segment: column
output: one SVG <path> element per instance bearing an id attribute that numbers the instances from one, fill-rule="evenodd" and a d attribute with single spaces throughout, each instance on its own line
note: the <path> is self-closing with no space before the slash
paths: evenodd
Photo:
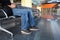
<path id="1" fill-rule="evenodd" d="M 21 6 L 29 7 L 32 8 L 32 0 L 21 0 Z"/>

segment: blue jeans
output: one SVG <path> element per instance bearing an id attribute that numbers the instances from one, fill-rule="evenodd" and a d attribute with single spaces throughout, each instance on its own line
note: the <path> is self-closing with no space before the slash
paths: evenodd
<path id="1" fill-rule="evenodd" d="M 11 9 L 13 10 L 13 14 L 16 15 L 21 16 L 21 28 L 22 30 L 26 30 L 32 26 L 36 25 L 35 24 L 34 19 L 33 13 L 32 15 L 32 10 L 28 9 L 21 9 L 13 8 L 15 9 Z"/>

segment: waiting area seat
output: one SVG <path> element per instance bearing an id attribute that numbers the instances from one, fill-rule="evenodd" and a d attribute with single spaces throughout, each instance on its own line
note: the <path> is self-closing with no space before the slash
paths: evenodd
<path id="1" fill-rule="evenodd" d="M 3 31 L 9 34 L 10 35 L 12 36 L 10 36 L 12 39 L 10 40 L 13 40 L 13 35 L 15 35 L 13 33 L 8 30 L 8 29 L 16 27 L 20 27 L 21 26 L 20 23 L 21 25 L 21 20 L 20 16 L 12 16 L 14 15 L 8 16 L 7 13 L 2 9 L 0 9 L 0 32 Z"/>
<path id="2" fill-rule="evenodd" d="M 3 11 L 5 10 L 0 10 L 0 26 L 6 29 L 13 27 L 15 27 L 17 25 L 21 26 L 20 25 L 20 17 L 18 16 L 13 16 L 13 15 L 8 17 L 8 15 L 4 12 Z"/>

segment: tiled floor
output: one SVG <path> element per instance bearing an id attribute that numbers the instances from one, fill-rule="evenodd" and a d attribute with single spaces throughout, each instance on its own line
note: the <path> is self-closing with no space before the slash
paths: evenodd
<path id="1" fill-rule="evenodd" d="M 21 33 L 19 33 L 19 31 L 17 30 L 18 28 L 16 28 L 12 31 L 15 35 L 14 35 L 14 40 L 60 40 L 60 27 L 59 27 L 60 26 L 60 22 L 59 21 L 55 21 L 55 20 L 45 20 L 45 19 L 40 19 L 40 21 L 39 22 L 38 25 L 35 26 L 39 27 L 40 30 L 39 31 L 35 31 L 30 34 L 30 35 L 23 35 Z M 11 40 L 9 39 L 9 35 L 4 33 L 2 34 L 2 33 L 0 33 L 0 40 Z M 12 29 L 11 30 L 12 30 Z M 7 35 L 8 35 L 8 36 Z M 7 37 L 6 36 L 7 36 Z M 5 39 L 4 39 L 5 38 Z"/>

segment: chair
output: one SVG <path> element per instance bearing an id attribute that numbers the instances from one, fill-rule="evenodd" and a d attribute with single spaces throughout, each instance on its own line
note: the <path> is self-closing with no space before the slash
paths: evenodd
<path id="1" fill-rule="evenodd" d="M 0 9 L 0 30 L 5 32 L 9 34 L 10 34 L 12 39 L 10 40 L 13 40 L 13 33 L 7 30 L 8 29 L 15 27 L 20 27 L 20 23 L 21 25 L 20 21 L 21 21 L 19 16 L 12 16 L 14 15 L 8 16 L 7 13 L 2 9 Z"/>

